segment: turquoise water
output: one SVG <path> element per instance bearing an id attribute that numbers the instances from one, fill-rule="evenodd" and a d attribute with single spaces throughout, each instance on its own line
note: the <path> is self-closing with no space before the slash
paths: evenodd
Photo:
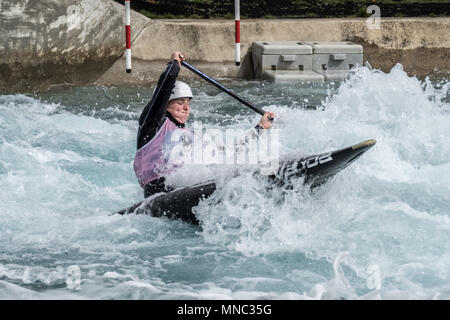
<path id="1" fill-rule="evenodd" d="M 0 267 L 0 299 L 39 299 L 450 299 L 450 85 L 448 80 L 432 81 L 408 77 L 399 64 L 389 74 L 363 67 L 342 83 L 310 84 L 278 84 L 242 81 L 223 81 L 226 85 L 262 108 L 276 113 L 274 127 L 280 130 L 280 154 L 298 152 L 309 154 L 337 149 L 368 139 L 377 139 L 377 145 L 335 178 L 312 193 L 298 180 L 281 201 L 279 188 L 268 193 L 251 174 L 236 177 L 195 209 L 202 226 L 147 216 L 118 216 L 109 214 L 141 200 L 143 195 L 133 171 L 138 116 L 151 96 L 152 87 L 56 87 L 45 93 L 21 95 L 0 95 Z M 195 95 L 189 124 L 198 121 L 211 128 L 249 128 L 258 122 L 259 116 L 201 80 L 190 81 Z M 226 228 L 227 216 L 240 220 L 240 228 Z"/>

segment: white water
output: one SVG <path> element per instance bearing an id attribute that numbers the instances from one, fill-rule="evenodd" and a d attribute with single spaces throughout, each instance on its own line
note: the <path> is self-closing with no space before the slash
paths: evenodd
<path id="1" fill-rule="evenodd" d="M 249 175 L 236 177 L 195 209 L 203 227 L 199 228 L 181 222 L 143 216 L 107 216 L 142 199 L 142 192 L 135 179 L 132 165 L 138 117 L 152 89 L 85 88 L 54 91 L 44 96 L 0 95 L 0 268 L 0 298 L 87 299 L 341 299 L 450 299 L 450 128 L 449 81 L 423 82 L 407 76 L 398 65 L 389 74 L 363 67 L 341 86 L 318 86 L 311 84 L 280 85 L 264 83 L 235 83 L 233 89 L 265 109 L 276 112 L 275 128 L 280 129 L 280 150 L 282 154 L 297 152 L 308 154 L 330 151 L 372 138 L 378 143 L 362 157 L 328 183 L 311 193 L 298 181 L 293 190 L 266 190 L 260 182 Z M 215 90 L 192 82 L 196 96 L 192 103 L 192 118 L 215 128 L 250 128 L 259 118 Z M 71 270 L 80 270 L 80 285 L 74 285 Z"/>

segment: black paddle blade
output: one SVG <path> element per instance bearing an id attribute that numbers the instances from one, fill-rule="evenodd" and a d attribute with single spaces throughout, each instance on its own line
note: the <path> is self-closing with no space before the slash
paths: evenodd
<path id="1" fill-rule="evenodd" d="M 135 210 L 140 206 L 141 206 L 144 201 L 141 201 L 127 208 L 125 208 L 121 210 L 111 214 L 110 215 L 120 214 L 121 215 L 130 214 L 134 213 Z"/>

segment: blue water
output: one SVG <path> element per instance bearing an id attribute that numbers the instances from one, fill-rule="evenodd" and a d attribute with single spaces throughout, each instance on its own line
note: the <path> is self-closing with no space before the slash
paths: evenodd
<path id="1" fill-rule="evenodd" d="M 450 85 L 448 80 L 421 80 L 408 76 L 398 64 L 389 74 L 366 67 L 359 69 L 344 82 L 320 84 L 278 84 L 250 81 L 224 81 L 226 85 L 264 109 L 276 112 L 274 128 L 280 130 L 280 154 L 299 152 L 307 154 L 329 151 L 372 138 L 377 140 L 376 146 L 329 182 L 311 193 L 299 180 L 280 198 L 280 188 L 267 192 L 257 179 L 245 174 L 235 178 L 195 209 L 202 226 L 147 216 L 121 216 L 109 214 L 141 200 L 142 192 L 133 173 L 133 161 L 136 144 L 137 120 L 154 87 L 56 87 L 45 93 L 33 94 L 0 95 L 0 299 L 450 299 Z M 210 128 L 249 128 L 257 123 L 259 116 L 203 81 L 188 81 L 193 87 L 194 97 L 189 125 L 198 120 Z M 239 221 L 240 227 L 228 227 L 230 217 Z"/>

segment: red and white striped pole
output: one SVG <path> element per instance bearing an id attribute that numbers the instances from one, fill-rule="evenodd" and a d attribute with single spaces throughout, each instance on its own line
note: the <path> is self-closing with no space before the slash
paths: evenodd
<path id="1" fill-rule="evenodd" d="M 235 0 L 235 62 L 236 66 L 240 66 L 240 0 Z"/>
<path id="2" fill-rule="evenodd" d="M 126 52 L 125 50 L 126 58 L 126 71 L 127 73 L 131 73 L 131 28 L 130 23 L 131 25 L 130 8 L 130 0 L 125 0 L 125 21 L 126 41 Z"/>

